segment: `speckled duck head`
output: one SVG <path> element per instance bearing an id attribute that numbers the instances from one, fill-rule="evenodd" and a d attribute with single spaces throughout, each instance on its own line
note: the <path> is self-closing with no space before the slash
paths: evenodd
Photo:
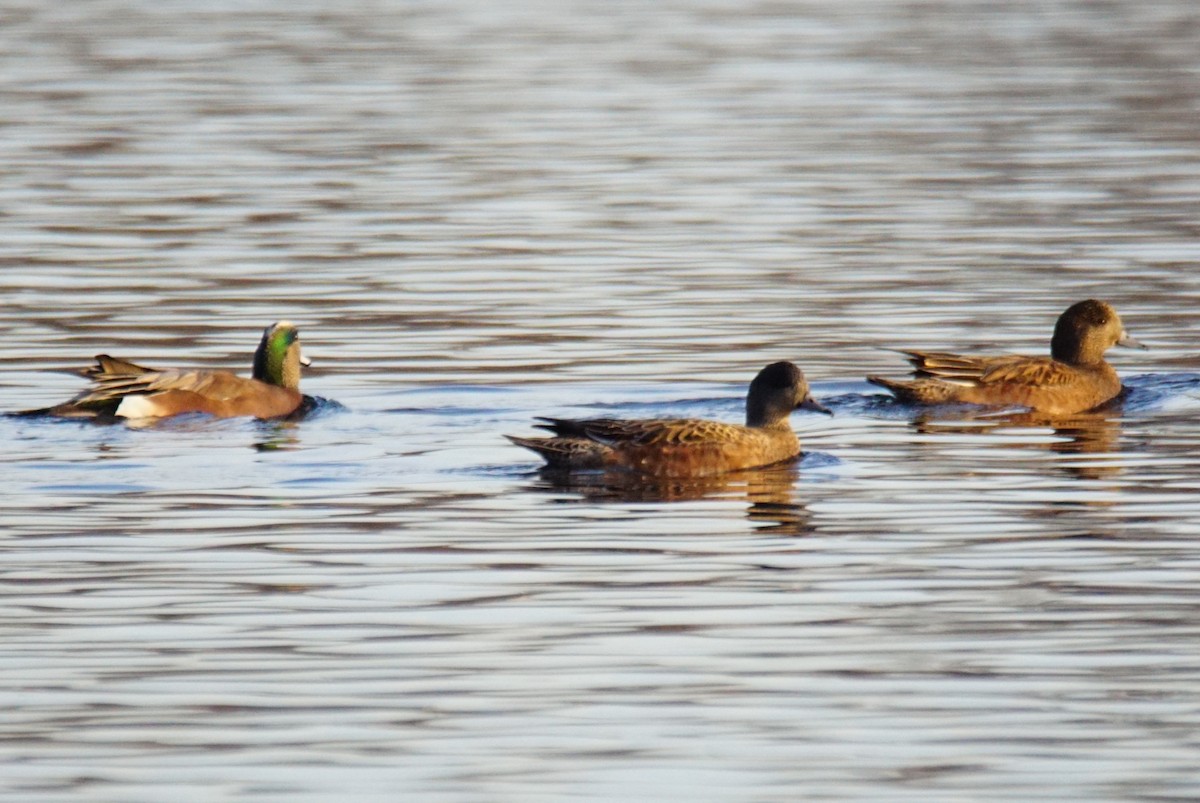
<path id="1" fill-rule="evenodd" d="M 1051 344 L 1051 354 L 1054 359 L 1067 364 L 1082 366 L 1102 363 L 1104 353 L 1114 345 L 1144 349 L 1143 345 L 1128 335 L 1116 310 L 1106 302 L 1090 299 L 1073 304 L 1057 320 Z"/>
<path id="2" fill-rule="evenodd" d="M 812 398 L 807 381 L 802 371 L 791 362 L 776 362 L 765 367 L 750 384 L 746 405 L 746 425 L 750 427 L 768 427 L 786 424 L 792 411 L 801 408 L 832 415 L 830 411 Z"/>

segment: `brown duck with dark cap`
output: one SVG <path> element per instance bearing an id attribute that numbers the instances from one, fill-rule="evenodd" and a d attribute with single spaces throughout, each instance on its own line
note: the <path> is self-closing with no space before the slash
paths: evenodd
<path id="1" fill-rule="evenodd" d="M 552 437 L 531 438 L 507 436 L 514 444 L 533 450 L 545 459 L 549 467 L 569 469 L 619 469 L 657 476 L 706 476 L 775 464 L 795 458 L 800 452 L 800 442 L 790 423 L 790 413 L 797 408 L 832 414 L 812 398 L 807 381 L 799 368 L 788 362 L 776 362 L 763 369 L 751 383 L 747 397 L 745 426 L 701 419 L 568 419 L 540 418 L 537 426 L 555 433 Z"/>
<path id="2" fill-rule="evenodd" d="M 1118 396 L 1122 390 L 1122 383 L 1116 372 L 1104 359 L 1105 352 L 1113 345 L 1145 349 L 1143 345 L 1129 337 L 1115 309 L 1104 301 L 1086 300 L 1072 305 L 1059 317 L 1054 330 L 1049 357 L 1019 356 L 1015 355 L 980 357 L 941 352 L 902 351 L 913 365 L 915 380 L 899 381 L 869 375 L 867 380 L 890 391 L 901 401 L 914 404 L 963 403 L 999 406 L 1019 405 L 1052 416 L 1063 416 L 1094 409 Z"/>
<path id="3" fill-rule="evenodd" d="M 240 377 L 230 372 L 214 370 L 157 370 L 105 355 L 97 355 L 95 365 L 80 372 L 92 380 L 92 386 L 69 401 L 49 408 L 27 411 L 22 415 L 46 415 L 80 418 L 111 416 L 127 418 L 160 418 L 186 413 L 204 413 L 219 417 L 251 416 L 264 419 L 288 416 L 304 402 L 299 389 L 301 366 L 308 364 L 301 354 L 298 331 L 289 321 L 279 321 L 265 330 L 255 354 L 252 378 Z"/>

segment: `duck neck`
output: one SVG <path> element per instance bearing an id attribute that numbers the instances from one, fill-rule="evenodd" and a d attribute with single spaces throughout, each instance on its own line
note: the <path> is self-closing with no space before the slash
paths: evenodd
<path id="1" fill-rule="evenodd" d="M 780 410 L 769 405 L 747 402 L 746 426 L 752 428 L 776 430 L 790 430 L 790 410 Z"/>

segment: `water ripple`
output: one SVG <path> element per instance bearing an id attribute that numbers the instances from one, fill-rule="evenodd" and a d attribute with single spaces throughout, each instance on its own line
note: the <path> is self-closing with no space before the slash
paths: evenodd
<path id="1" fill-rule="evenodd" d="M 1196 224 L 1197 25 L 1194 4 L 586 3 L 210 4 L 12 3 L 2 13 L 0 408 L 38 409 L 78 392 L 76 370 L 102 351 L 157 365 L 248 370 L 259 332 L 274 319 L 297 320 L 312 366 L 303 383 L 314 407 L 297 421 L 184 419 L 143 427 L 0 417 L 2 503 L 0 792 L 16 801 L 151 800 L 182 796 L 264 801 L 565 799 L 1152 800 L 1195 797 L 1198 478 Z M 526 431 L 535 415 L 699 416 L 741 421 L 747 382 L 764 363 L 797 362 L 837 417 L 794 416 L 806 452 L 800 463 L 699 483 L 548 477 L 500 435 Z M 1058 312 L 1082 297 L 1108 298 L 1151 352 L 1111 354 L 1130 391 L 1121 408 L 1052 423 L 1015 412 L 895 404 L 863 379 L 902 368 L 891 347 L 1044 353 Z"/>

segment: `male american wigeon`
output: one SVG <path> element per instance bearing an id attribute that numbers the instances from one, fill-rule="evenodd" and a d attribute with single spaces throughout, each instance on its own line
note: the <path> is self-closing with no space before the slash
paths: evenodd
<path id="1" fill-rule="evenodd" d="M 901 401 L 914 404 L 967 403 L 990 405 L 1019 405 L 1053 416 L 1069 415 L 1093 409 L 1118 396 L 1123 388 L 1116 371 L 1104 360 L 1104 353 L 1114 345 L 1145 349 L 1143 345 L 1128 336 L 1115 309 L 1106 302 L 1086 300 L 1072 305 L 1058 318 L 1051 344 L 1051 357 L 1011 356 L 980 357 L 938 352 L 902 351 L 913 365 L 915 381 L 899 381 L 870 376 L 867 381 L 888 389 Z"/>
<path id="2" fill-rule="evenodd" d="M 507 436 L 510 441 L 540 454 L 550 467 L 570 469 L 599 468 L 628 470 L 648 475 L 671 476 L 705 476 L 780 463 L 800 454 L 800 442 L 790 424 L 790 413 L 797 408 L 832 413 L 813 399 L 802 371 L 790 362 L 779 362 L 766 366 L 751 382 L 746 403 L 746 425 L 741 425 L 698 419 L 643 419 L 639 420 L 538 418 L 546 423 L 535 425 L 555 433 L 552 437 L 530 438 Z"/>
<path id="3" fill-rule="evenodd" d="M 230 372 L 213 370 L 156 370 L 106 355 L 98 355 L 94 366 L 82 370 L 81 374 L 92 379 L 92 386 L 67 402 L 46 409 L 27 411 L 25 415 L 47 415 L 82 418 L 113 416 L 128 418 L 160 418 L 186 413 L 205 413 L 219 417 L 250 416 L 261 418 L 275 418 L 289 415 L 302 404 L 303 397 L 299 390 L 301 364 L 308 365 L 301 353 L 297 327 L 287 321 L 280 321 L 267 328 L 255 353 L 252 378 L 240 377 Z"/>

